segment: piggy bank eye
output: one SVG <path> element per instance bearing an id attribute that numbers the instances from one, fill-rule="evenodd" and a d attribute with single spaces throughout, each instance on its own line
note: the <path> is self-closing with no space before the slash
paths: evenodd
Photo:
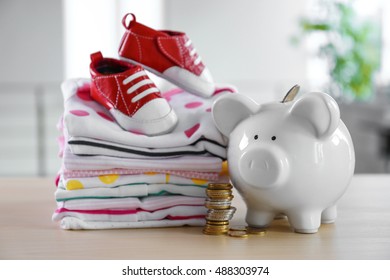
<path id="1" fill-rule="evenodd" d="M 255 141 L 256 140 L 258 139 L 258 135 L 256 134 L 254 137 Z"/>
<path id="2" fill-rule="evenodd" d="M 276 139 L 276 136 L 272 136 L 271 139 L 273 141 L 277 140 Z"/>

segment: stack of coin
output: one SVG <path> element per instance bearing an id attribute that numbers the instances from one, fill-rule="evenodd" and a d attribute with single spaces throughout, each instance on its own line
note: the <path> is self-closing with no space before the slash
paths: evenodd
<path id="1" fill-rule="evenodd" d="M 226 234 L 229 229 L 229 222 L 232 218 L 236 210 L 236 207 L 231 207 L 231 203 L 233 198 L 232 191 L 232 185 L 228 183 L 212 183 L 208 185 L 206 191 L 207 197 L 205 205 L 208 210 L 206 218 L 206 224 L 203 231 L 204 234 L 215 235 L 219 235 Z"/>

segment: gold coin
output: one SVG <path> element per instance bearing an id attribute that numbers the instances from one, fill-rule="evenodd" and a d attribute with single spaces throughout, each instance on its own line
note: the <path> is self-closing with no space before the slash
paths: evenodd
<path id="1" fill-rule="evenodd" d="M 225 233 L 228 232 L 228 227 L 224 228 L 215 228 L 205 227 L 204 230 L 205 232 L 214 233 L 223 233 L 221 232 Z"/>
<path id="2" fill-rule="evenodd" d="M 247 229 L 247 233 L 253 235 L 257 235 L 264 236 L 266 233 L 267 232 L 265 228 L 258 228 L 252 227 L 248 227 Z"/>
<path id="3" fill-rule="evenodd" d="M 205 228 L 216 229 L 226 229 L 224 228 L 228 229 L 229 228 L 229 224 L 216 224 L 206 223 Z"/>
<path id="4" fill-rule="evenodd" d="M 229 225 L 229 221 L 220 221 L 206 220 L 206 225 L 215 226 L 227 226 Z"/>
<path id="5" fill-rule="evenodd" d="M 248 237 L 248 235 L 246 231 L 230 231 L 229 229 L 228 234 L 229 236 L 233 237 L 244 238 Z"/>
<path id="6" fill-rule="evenodd" d="M 208 205 L 204 206 L 208 209 L 217 209 L 222 210 L 229 209 L 230 206 L 206 206 Z"/>
<path id="7" fill-rule="evenodd" d="M 224 201 L 231 202 L 233 197 L 230 195 L 217 195 L 213 196 L 215 195 L 209 196 L 208 194 L 208 199 L 212 201 Z"/>
<path id="8" fill-rule="evenodd" d="M 212 197 L 225 197 L 223 198 L 230 197 L 232 195 L 232 191 L 230 190 L 210 190 L 206 189 L 206 192 L 207 196 Z"/>
<path id="9" fill-rule="evenodd" d="M 204 234 L 209 235 L 224 235 L 227 233 L 225 232 L 211 232 L 204 229 L 203 232 Z"/>
<path id="10" fill-rule="evenodd" d="M 233 189 L 214 189 L 206 188 L 206 191 L 213 192 L 230 192 L 231 194 L 232 190 Z"/>
<path id="11" fill-rule="evenodd" d="M 212 183 L 208 184 L 208 185 L 207 189 L 214 190 L 228 190 L 232 189 L 232 185 L 228 183 Z"/>
<path id="12" fill-rule="evenodd" d="M 208 197 L 204 200 L 207 202 L 218 203 L 227 203 L 225 202 L 231 203 L 233 198 L 235 197 L 232 195 L 228 195 L 230 196 L 227 196 L 223 198 L 212 198 Z"/>
<path id="13" fill-rule="evenodd" d="M 215 221 L 207 220 L 206 218 L 206 224 L 209 225 L 217 225 L 215 226 L 229 225 L 229 221 Z"/>
<path id="14" fill-rule="evenodd" d="M 205 227 L 216 228 L 227 228 L 229 227 L 229 223 L 222 223 L 224 224 L 220 223 L 221 224 L 213 223 L 207 223 L 206 222 Z"/>
<path id="15" fill-rule="evenodd" d="M 211 209 L 217 209 L 222 210 L 229 209 L 230 207 L 230 205 L 224 206 L 217 206 L 209 205 L 205 205 L 206 208 Z"/>
<path id="16" fill-rule="evenodd" d="M 203 233 L 204 231 L 204 233 L 215 234 L 224 234 L 228 233 L 228 230 L 214 230 L 204 229 Z"/>
<path id="17" fill-rule="evenodd" d="M 207 195 L 208 199 L 212 201 L 223 201 L 221 200 L 231 202 L 233 198 L 233 196 L 229 195 Z"/>
<path id="18" fill-rule="evenodd" d="M 247 226 L 241 225 L 236 225 L 238 226 L 234 226 L 230 227 L 230 229 L 228 230 L 233 231 L 245 231 L 247 230 Z"/>
<path id="19" fill-rule="evenodd" d="M 203 232 L 207 234 L 225 234 L 229 231 L 225 230 L 214 230 L 204 229 Z"/>
<path id="20" fill-rule="evenodd" d="M 228 232 L 228 225 L 220 226 L 216 226 L 206 225 L 203 230 L 203 233 L 208 234 L 216 235 L 220 234 L 224 234 Z"/>

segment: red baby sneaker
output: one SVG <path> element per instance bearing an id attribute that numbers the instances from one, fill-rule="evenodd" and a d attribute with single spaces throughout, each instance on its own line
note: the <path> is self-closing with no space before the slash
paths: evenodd
<path id="1" fill-rule="evenodd" d="M 137 22 L 134 14 L 128 13 L 123 18 L 122 23 L 126 30 L 122 38 L 119 49 L 119 54 L 120 58 L 141 65 L 146 69 L 159 76 L 175 84 L 188 92 L 204 97 L 209 97 L 214 93 L 215 87 L 213 80 L 209 71 L 203 63 L 192 44 L 191 40 L 187 37 L 185 33 L 173 31 L 167 31 L 163 30 L 159 31 L 150 28 Z M 126 20 L 130 14 L 133 19 L 126 25 Z"/>
<path id="2" fill-rule="evenodd" d="M 123 61 L 111 58 L 103 58 L 101 52 L 91 54 L 90 71 L 92 80 L 91 87 L 91 97 L 108 109 L 119 125 L 126 130 L 149 135 L 155 135 L 167 133 L 173 129 L 177 122 L 177 117 L 166 99 L 162 98 L 159 90 L 149 78 L 142 67 Z"/>

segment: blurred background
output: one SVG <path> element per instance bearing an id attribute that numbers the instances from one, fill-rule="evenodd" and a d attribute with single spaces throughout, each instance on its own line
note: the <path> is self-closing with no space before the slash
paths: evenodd
<path id="1" fill-rule="evenodd" d="M 89 54 L 100 50 L 106 57 L 117 57 L 117 51 L 124 29 L 120 22 L 124 14 L 130 12 L 136 15 L 139 22 L 157 29 L 169 29 L 187 32 L 217 82 L 235 85 L 241 93 L 250 96 L 258 102 L 281 100 L 287 91 L 295 84 L 301 84 L 301 93 L 318 90 L 324 91 L 332 95 L 340 105 L 342 118 L 350 130 L 356 149 L 356 173 L 388 173 L 390 169 L 390 3 L 384 0 L 331 1 L 311 0 L 276 0 L 272 1 L 258 0 L 227 1 L 223 0 L 82 0 L 0 0 L 0 176 L 54 176 L 60 167 L 56 139 L 59 135 L 56 126 L 63 109 L 60 85 L 64 79 L 79 77 L 89 77 Z M 173 85 L 152 76 L 162 91 L 170 89 Z"/>

